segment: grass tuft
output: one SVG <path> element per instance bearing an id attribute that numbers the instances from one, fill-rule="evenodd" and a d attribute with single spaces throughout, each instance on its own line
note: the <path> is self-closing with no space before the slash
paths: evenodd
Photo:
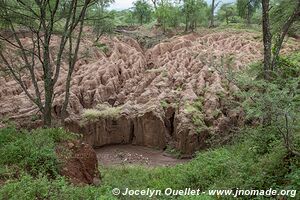
<path id="1" fill-rule="evenodd" d="M 96 121 L 100 119 L 116 119 L 121 115 L 122 107 L 112 107 L 105 104 L 98 104 L 95 109 L 86 109 L 84 110 L 82 115 L 83 121 L 83 123 L 94 121 Z"/>

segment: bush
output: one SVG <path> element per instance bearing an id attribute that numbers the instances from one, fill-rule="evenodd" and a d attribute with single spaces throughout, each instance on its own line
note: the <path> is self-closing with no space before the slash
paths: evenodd
<path id="1" fill-rule="evenodd" d="M 206 125 L 204 121 L 203 106 L 203 101 L 205 101 L 201 98 L 198 99 L 192 103 L 187 103 L 185 106 L 185 112 L 191 116 L 192 123 L 193 123 L 196 129 L 197 133 L 201 133 L 202 131 L 207 130 L 208 127 Z"/>
<path id="2" fill-rule="evenodd" d="M 64 178 L 58 175 L 49 178 L 49 172 L 56 173 L 58 164 L 55 156 L 54 147 L 57 141 L 62 141 L 66 138 L 73 138 L 74 136 L 60 129 L 38 130 L 31 133 L 25 132 L 19 132 L 11 128 L 7 128 L 0 131 L 1 149 L 0 179 L 3 174 L 8 174 L 16 170 L 10 166 L 17 166 L 20 171 L 19 178 L 11 177 L 0 189 L 0 198 L 5 199 L 75 199 L 116 199 L 111 194 L 111 188 L 120 188 L 123 192 L 126 188 L 135 189 L 143 189 L 147 188 L 163 190 L 167 188 L 180 189 L 187 188 L 200 189 L 203 191 L 210 189 L 231 189 L 235 188 L 246 189 L 267 189 L 272 187 L 274 189 L 295 189 L 299 188 L 299 159 L 287 157 L 287 153 L 280 139 L 270 137 L 262 136 L 264 129 L 249 129 L 243 130 L 244 134 L 237 139 L 233 145 L 219 148 L 205 152 L 199 152 L 196 158 L 188 163 L 170 167 L 163 167 L 147 168 L 140 166 L 120 166 L 105 168 L 101 168 L 101 173 L 103 177 L 101 186 L 97 187 L 92 186 L 76 187 L 67 183 Z M 269 141 L 270 145 L 262 149 L 259 140 L 263 143 Z M 201 199 L 213 199 L 215 197 L 201 196 Z M 159 199 L 173 199 L 176 197 L 167 197 L 163 196 Z M 131 197 L 127 196 L 120 199 L 131 199 Z"/>
<path id="3" fill-rule="evenodd" d="M 271 142 L 277 138 L 282 138 L 289 153 L 296 152 L 300 152 L 300 125 L 300 87 L 299 89 L 300 81 L 299 77 L 300 75 L 300 64 L 298 56 L 299 52 L 294 55 L 279 58 L 278 66 L 272 73 L 270 80 L 266 80 L 262 78 L 262 70 L 258 70 L 257 67 L 262 69 L 262 65 L 253 65 L 249 71 L 247 71 L 238 78 L 238 86 L 242 89 L 240 93 L 240 97 L 243 101 L 242 105 L 246 113 L 247 120 L 262 125 L 257 129 L 262 129 L 266 137 L 272 138 Z M 269 142 L 261 145 L 261 147 L 266 148 Z M 251 71 L 252 76 L 248 77 Z"/>
<path id="4" fill-rule="evenodd" d="M 56 156 L 55 149 L 56 144 L 65 140 L 75 139 L 75 135 L 67 132 L 62 129 L 39 129 L 31 132 L 23 131 L 18 131 L 11 127 L 9 128 L 1 129 L 0 132 L 0 155 L 1 159 L 0 162 L 0 166 L 5 166 L 17 168 L 20 171 L 25 171 L 34 176 L 36 176 L 39 174 L 44 174 L 52 176 L 57 176 L 58 172 L 59 162 Z"/>
<path id="5" fill-rule="evenodd" d="M 104 53 L 107 54 L 109 52 L 109 48 L 106 44 L 102 43 L 99 43 L 98 41 L 94 43 L 94 47 L 95 46 L 99 49 Z"/>
<path id="6" fill-rule="evenodd" d="M 57 179 L 51 180 L 44 176 L 40 176 L 34 179 L 32 176 L 24 174 L 18 181 L 10 181 L 0 188 L 0 195 L 1 199 L 6 200 L 20 200 L 18 199 L 27 200 L 39 199 L 58 200 L 65 200 L 70 199 L 79 200 L 83 199 L 86 200 L 105 199 L 110 200 L 117 199 L 110 194 L 111 188 L 105 187 L 98 188 L 93 186 L 77 187 L 71 185 L 62 177 L 58 177 Z M 105 195 L 105 198 L 102 196 Z"/>

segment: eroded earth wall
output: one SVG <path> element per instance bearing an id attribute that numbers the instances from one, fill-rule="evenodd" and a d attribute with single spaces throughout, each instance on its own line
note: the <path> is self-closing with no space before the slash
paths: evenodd
<path id="1" fill-rule="evenodd" d="M 109 37 L 103 37 L 100 42 L 106 45 L 105 51 L 93 43 L 93 39 L 87 37 L 83 39 L 80 49 L 80 54 L 71 83 L 71 95 L 68 110 L 69 116 L 65 121 L 66 127 L 75 132 L 82 133 L 87 141 L 97 147 L 112 144 L 128 143 L 156 147 L 163 149 L 170 145 L 185 154 L 191 154 L 197 150 L 206 148 L 210 145 L 209 140 L 215 137 L 226 138 L 232 127 L 243 125 L 243 111 L 238 108 L 232 108 L 229 102 L 234 98 L 234 92 L 239 90 L 233 83 L 224 78 L 224 73 L 228 70 L 239 71 L 245 69 L 248 64 L 262 58 L 261 36 L 256 33 L 229 30 L 221 32 L 213 32 L 198 34 L 190 34 L 171 38 L 145 51 L 133 38 L 123 36 Z M 27 117 L 35 121 L 32 116 L 38 115 L 38 110 L 28 99 L 18 84 L 9 77 L 0 77 L 0 116 L 15 119 Z M 93 109 L 100 104 L 104 104 L 121 109 L 118 117 L 111 118 L 105 117 L 82 124 L 82 114 L 85 109 Z M 60 76 L 55 88 L 55 96 L 53 110 L 53 115 L 58 118 L 64 98 L 65 84 L 67 69 L 67 62 L 65 62 Z M 299 49 L 299 43 L 295 42 L 284 47 L 283 53 Z M 25 81 L 29 91 L 33 93 L 34 89 L 30 82 L 25 77 Z M 57 39 L 53 37 L 52 47 L 54 52 L 58 45 Z M 42 89 L 42 79 L 39 70 L 35 71 L 39 78 L 39 85 Z M 29 43 L 29 38 L 23 38 L 22 42 Z"/>

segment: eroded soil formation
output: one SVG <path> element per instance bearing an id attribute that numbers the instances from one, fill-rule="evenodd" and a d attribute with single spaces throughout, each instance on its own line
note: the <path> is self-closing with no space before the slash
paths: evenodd
<path id="1" fill-rule="evenodd" d="M 96 185 L 100 184 L 100 175 L 98 169 L 97 157 L 96 153 L 93 148 L 89 145 L 82 142 L 76 141 L 69 141 L 71 142 L 66 142 L 57 146 L 56 149 L 56 153 L 61 164 L 60 170 L 60 174 L 64 176 L 71 182 L 76 185 L 85 184 L 92 184 Z"/>
<path id="2" fill-rule="evenodd" d="M 248 64 L 262 58 L 261 36 L 255 33 L 228 30 L 223 32 L 211 32 L 173 37 L 145 51 L 137 41 L 129 37 L 121 36 L 102 38 L 100 43 L 105 44 L 105 49 L 94 44 L 92 36 L 86 34 L 81 46 L 79 59 L 76 66 L 71 85 L 71 96 L 68 110 L 69 116 L 65 121 L 65 125 L 68 129 L 83 134 L 86 141 L 96 147 L 113 144 L 132 144 L 163 149 L 174 148 L 187 155 L 193 154 L 197 150 L 206 148 L 210 145 L 209 141 L 213 138 L 226 138 L 232 128 L 244 124 L 243 111 L 237 107 L 233 107 L 229 102 L 235 98 L 233 94 L 239 89 L 224 77 L 224 73 L 229 70 L 238 71 L 245 69 Z M 34 123 L 38 124 L 38 110 L 28 99 L 19 85 L 8 77 L 4 78 L 0 77 L 0 116 L 7 116 L 13 119 L 22 119 L 29 118 Z M 59 118 L 64 96 L 67 64 L 65 63 L 55 90 L 55 98 L 53 110 L 53 115 Z M 283 53 L 299 49 L 299 43 L 295 42 L 284 47 Z M 52 46 L 54 53 L 57 48 L 57 38 L 53 38 Z M 30 82 L 24 77 L 27 86 L 32 93 L 34 90 Z M 30 39 L 24 37 L 21 41 L 30 46 Z M 36 70 L 37 75 L 41 78 L 40 71 Z M 87 118 L 82 116 L 86 110 Z M 38 83 L 42 89 L 42 80 Z"/>

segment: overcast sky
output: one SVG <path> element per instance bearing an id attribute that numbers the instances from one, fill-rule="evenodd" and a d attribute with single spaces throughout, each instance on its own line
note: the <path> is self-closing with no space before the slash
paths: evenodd
<path id="1" fill-rule="evenodd" d="M 131 8 L 133 3 L 136 0 L 115 0 L 115 3 L 111 5 L 110 9 L 121 10 Z M 233 2 L 236 0 L 222 0 L 222 3 Z M 209 3 L 207 4 L 211 4 L 211 0 L 205 0 Z"/>

